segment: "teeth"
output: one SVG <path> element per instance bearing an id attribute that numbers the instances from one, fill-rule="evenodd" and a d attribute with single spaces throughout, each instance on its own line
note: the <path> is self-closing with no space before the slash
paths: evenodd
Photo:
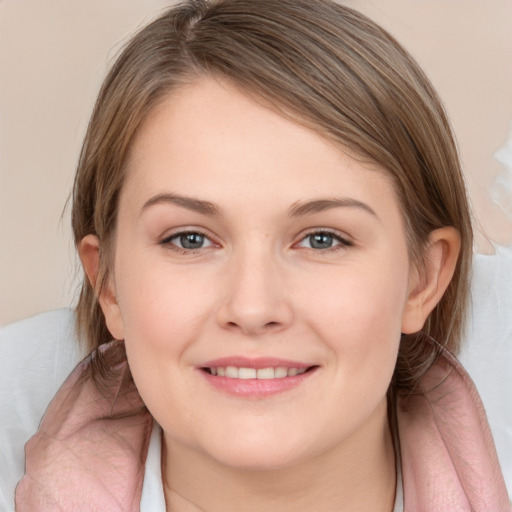
<path id="1" fill-rule="evenodd" d="M 306 368 L 301 369 L 295 368 L 277 367 L 273 368 L 273 367 L 259 369 L 240 367 L 240 368 L 233 366 L 228 366 L 226 367 L 214 367 L 210 368 L 210 373 L 217 376 L 238 379 L 258 379 L 265 380 L 276 379 L 295 376 L 305 373 Z"/>
<path id="2" fill-rule="evenodd" d="M 237 367 L 232 366 L 228 366 L 227 368 L 226 366 L 225 376 L 229 378 L 238 378 L 239 376 L 239 372 Z"/>
<path id="3" fill-rule="evenodd" d="M 262 369 L 258 369 L 257 372 L 257 378 L 260 379 L 274 379 L 275 377 L 275 372 L 274 368 L 264 368 Z"/>
<path id="4" fill-rule="evenodd" d="M 288 374 L 288 369 L 284 367 L 279 367 L 275 368 L 275 378 L 283 378 L 287 376 Z"/>
<path id="5" fill-rule="evenodd" d="M 257 373 L 256 369 L 252 368 L 239 368 L 238 373 L 238 378 L 241 379 L 253 379 L 257 378 Z"/>

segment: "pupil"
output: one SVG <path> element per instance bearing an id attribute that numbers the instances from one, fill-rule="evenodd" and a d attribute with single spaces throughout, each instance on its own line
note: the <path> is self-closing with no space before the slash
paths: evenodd
<path id="1" fill-rule="evenodd" d="M 310 240 L 312 248 L 321 249 L 327 248 L 331 247 L 333 242 L 333 236 L 327 233 L 320 233 L 318 234 L 312 235 Z"/>
<path id="2" fill-rule="evenodd" d="M 183 248 L 190 249 L 200 248 L 203 244 L 205 238 L 201 235 L 196 233 L 189 233 L 180 236 L 180 242 Z"/>

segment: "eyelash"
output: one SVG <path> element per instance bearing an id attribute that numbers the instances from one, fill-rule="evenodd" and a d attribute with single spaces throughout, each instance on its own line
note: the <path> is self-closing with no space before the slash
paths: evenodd
<path id="1" fill-rule="evenodd" d="M 161 241 L 160 245 L 164 246 L 181 253 L 182 254 L 197 254 L 209 247 L 201 247 L 192 249 L 179 246 L 173 243 L 173 240 L 179 240 L 181 237 L 189 235 L 196 235 L 202 237 L 206 240 L 210 242 L 211 245 L 215 245 L 215 242 L 205 233 L 200 230 L 194 229 L 190 229 L 176 232 L 168 236 Z"/>
<path id="2" fill-rule="evenodd" d="M 311 247 L 306 248 L 314 251 L 320 253 L 327 253 L 348 248 L 353 246 L 353 242 L 349 240 L 336 231 L 330 229 L 324 228 L 319 228 L 305 233 L 301 236 L 300 241 L 293 245 L 297 245 L 311 237 L 318 235 L 327 235 L 333 238 L 339 244 L 326 248 L 322 249 L 318 249 Z"/>
<path id="3" fill-rule="evenodd" d="M 327 235 L 331 237 L 338 243 L 333 246 L 321 249 L 312 247 L 305 248 L 321 253 L 325 253 L 345 249 L 354 245 L 353 243 L 342 236 L 336 231 L 324 228 L 323 228 L 310 231 L 303 234 L 298 242 L 292 245 L 297 246 L 309 238 L 318 235 Z M 173 243 L 173 240 L 179 240 L 182 236 L 195 235 L 202 237 L 212 245 L 216 244 L 204 231 L 193 229 L 176 232 L 165 238 L 160 242 L 160 245 L 170 248 L 183 254 L 197 254 L 209 247 L 188 248 L 180 247 Z"/>

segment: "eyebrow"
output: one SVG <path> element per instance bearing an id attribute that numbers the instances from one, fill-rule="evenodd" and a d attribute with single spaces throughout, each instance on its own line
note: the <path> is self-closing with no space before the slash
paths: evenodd
<path id="1" fill-rule="evenodd" d="M 202 214 L 211 215 L 219 215 L 219 208 L 211 202 L 194 198 L 184 196 L 172 193 L 163 193 L 161 194 L 157 194 L 146 201 L 141 209 L 141 214 L 148 208 L 157 204 L 163 204 L 170 203 Z"/>
<path id="2" fill-rule="evenodd" d="M 375 211 L 367 204 L 352 198 L 327 198 L 325 199 L 319 199 L 303 202 L 297 202 L 292 205 L 289 211 L 289 215 L 294 217 L 318 213 L 332 208 L 345 207 L 359 208 L 377 218 L 379 218 Z M 154 196 L 147 200 L 141 209 L 141 214 L 146 209 L 154 205 L 170 203 L 205 215 L 218 215 L 220 211 L 216 205 L 208 201 L 198 199 L 172 193 L 162 193 Z"/>
<path id="3" fill-rule="evenodd" d="M 293 204 L 289 211 L 291 217 L 317 213 L 334 208 L 343 207 L 358 208 L 370 214 L 378 219 L 379 218 L 375 211 L 367 204 L 352 198 L 334 198 L 319 199 L 305 202 L 298 202 Z"/>

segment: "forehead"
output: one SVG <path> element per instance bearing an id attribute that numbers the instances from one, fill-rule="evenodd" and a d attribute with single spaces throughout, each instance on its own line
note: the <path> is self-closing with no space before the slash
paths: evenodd
<path id="1" fill-rule="evenodd" d="M 286 118 L 259 103 L 230 84 L 210 79 L 206 79 L 175 91 L 158 104 L 142 123 L 133 141 L 126 169 L 125 189 L 140 196 L 170 191 L 187 195 L 192 193 L 213 201 L 230 199 L 235 205 L 237 197 L 245 207 L 248 196 L 261 199 L 263 193 L 267 203 L 293 202 L 306 196 L 321 196 L 350 194 L 367 201 L 383 197 L 396 207 L 396 200 L 390 176 L 379 166 L 363 163 L 353 158 L 318 133 Z"/>

